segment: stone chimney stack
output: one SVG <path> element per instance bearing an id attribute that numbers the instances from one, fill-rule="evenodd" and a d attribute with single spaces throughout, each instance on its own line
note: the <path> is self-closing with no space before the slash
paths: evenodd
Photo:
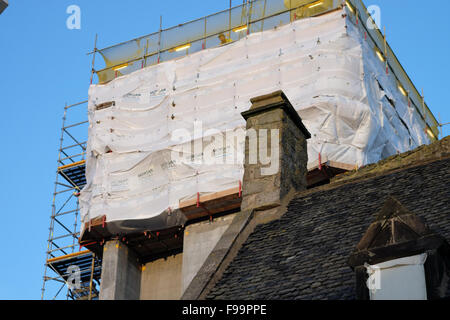
<path id="1" fill-rule="evenodd" d="M 280 205 L 281 200 L 291 191 L 298 191 L 306 188 L 307 160 L 307 141 L 311 136 L 298 114 L 282 91 L 277 91 L 270 94 L 251 99 L 252 107 L 247 111 L 241 114 L 247 122 L 247 135 L 245 147 L 245 156 L 243 186 L 243 198 L 240 210 L 255 209 L 268 209 Z"/>

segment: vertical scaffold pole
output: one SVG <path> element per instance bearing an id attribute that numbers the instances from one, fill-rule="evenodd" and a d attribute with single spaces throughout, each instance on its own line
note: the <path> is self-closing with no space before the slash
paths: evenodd
<path id="1" fill-rule="evenodd" d="M 265 0 L 264 3 L 263 11 L 262 15 L 261 28 L 261 32 L 264 31 L 264 24 L 265 20 L 266 8 L 267 0 Z M 291 12 L 290 13 L 291 15 Z"/>
<path id="2" fill-rule="evenodd" d="M 91 271 L 89 287 L 89 300 L 92 300 L 92 295 L 93 279 L 95 264 L 95 253 L 92 253 Z"/>
<path id="3" fill-rule="evenodd" d="M 147 37 L 146 42 L 146 49 L 143 57 L 142 68 L 146 67 L 147 65 L 147 60 L 146 62 L 147 58 L 149 45 L 149 40 Z"/>
<path id="4" fill-rule="evenodd" d="M 427 124 L 426 119 L 425 101 L 424 98 L 424 90 L 422 87 L 421 94 L 422 109 L 423 117 L 425 122 L 425 126 Z"/>
<path id="5" fill-rule="evenodd" d="M 162 14 L 160 17 L 159 37 L 158 42 L 158 55 L 157 62 L 159 65 L 160 61 L 161 47 L 161 42 L 162 26 Z"/>
<path id="6" fill-rule="evenodd" d="M 231 39 L 231 14 L 232 4 L 232 0 L 230 0 L 229 5 L 229 26 L 228 39 Z"/>
<path id="7" fill-rule="evenodd" d="M 251 1 L 247 0 L 246 4 L 247 12 L 247 35 L 249 35 L 250 31 L 250 25 L 251 13 L 250 2 Z"/>
<path id="8" fill-rule="evenodd" d="M 47 261 L 48 261 L 53 248 L 53 244 L 54 220 L 56 213 L 56 201 L 57 189 L 59 173 L 57 171 L 56 173 L 52 203 L 52 212 L 50 221 L 49 234 L 46 256 L 45 261 L 45 265 L 43 281 L 43 285 L 41 291 L 41 300 L 44 300 L 45 286 L 47 279 L 47 271 L 48 265 Z M 66 120 L 67 110 L 67 102 L 64 109 L 60 140 L 60 146 L 58 152 L 57 168 L 59 167 L 61 162 L 61 154 L 63 146 L 64 134 L 64 129 Z"/>
<path id="9" fill-rule="evenodd" d="M 207 19 L 205 16 L 204 21 L 204 37 L 202 47 L 202 49 L 206 49 L 206 45 L 207 29 Z"/>
<path id="10" fill-rule="evenodd" d="M 97 49 L 97 44 L 98 34 L 95 35 L 94 49 L 92 62 L 91 71 L 90 83 L 92 86 L 93 81 L 93 77 L 95 72 L 95 61 Z"/>
<path id="11" fill-rule="evenodd" d="M 289 13 L 290 21 L 291 23 L 294 19 L 293 18 L 292 10 L 293 12 L 292 7 L 292 0 L 289 0 L 289 9 L 288 7 Z M 265 2 L 264 7 L 266 4 Z"/>
<path id="12" fill-rule="evenodd" d="M 386 74 L 389 74 L 389 72 L 388 58 L 387 43 L 386 28 L 384 25 L 384 48 L 385 62 L 386 70 Z"/>

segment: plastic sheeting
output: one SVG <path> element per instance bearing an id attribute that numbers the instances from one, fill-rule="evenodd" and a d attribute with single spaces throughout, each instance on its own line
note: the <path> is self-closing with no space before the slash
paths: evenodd
<path id="1" fill-rule="evenodd" d="M 371 300 L 427 300 L 427 295 L 425 275 L 424 264 L 427 258 L 427 253 L 424 254 L 392 260 L 375 265 L 365 265 L 369 277 L 367 281 L 367 286 L 369 290 Z"/>
<path id="2" fill-rule="evenodd" d="M 341 0 L 253 0 L 238 6 L 192 21 L 182 24 L 142 37 L 99 50 L 105 62 L 106 68 L 97 71 L 98 78 L 100 83 L 105 83 L 117 77 L 134 72 L 144 66 L 149 66 L 160 62 L 167 61 L 209 48 L 220 46 L 225 42 L 237 41 L 246 36 L 247 32 L 253 33 L 271 29 L 276 26 L 285 25 L 295 20 L 323 13 L 341 5 Z M 178 51 L 174 49 L 184 45 L 189 45 L 188 49 Z M 236 28 L 247 26 L 249 27 L 237 32 Z M 220 40 L 219 35 L 224 36 L 226 40 Z"/>
<path id="3" fill-rule="evenodd" d="M 308 155 L 310 163 L 318 159 L 319 153 L 331 160 L 349 165 L 366 165 L 396 153 L 410 150 L 428 141 L 418 116 L 398 89 L 396 79 L 384 73 L 384 63 L 378 60 L 371 45 L 354 25 L 339 10 L 319 17 L 303 19 L 272 30 L 252 34 L 242 40 L 217 48 L 204 50 L 188 56 L 149 67 L 116 79 L 104 85 L 91 85 L 89 93 L 89 130 L 87 168 L 87 186 L 81 191 L 80 203 L 83 222 L 105 214 L 108 221 L 158 218 L 162 214 L 178 208 L 179 201 L 195 197 L 197 193 L 205 194 L 237 187 L 243 176 L 243 138 L 235 145 L 228 142 L 221 144 L 211 137 L 232 132 L 239 136 L 245 129 L 245 122 L 240 113 L 249 109 L 251 98 L 278 90 L 283 90 L 313 136 L 308 142 Z M 190 149 L 192 140 L 211 150 L 218 163 L 203 163 L 201 152 Z M 190 134 L 182 140 L 174 139 L 173 133 L 183 129 Z M 109 101 L 115 101 L 114 106 L 97 110 L 96 106 Z M 221 159 L 232 154 L 236 155 L 236 161 L 220 163 Z M 173 158 L 173 151 L 181 151 L 176 162 Z"/>

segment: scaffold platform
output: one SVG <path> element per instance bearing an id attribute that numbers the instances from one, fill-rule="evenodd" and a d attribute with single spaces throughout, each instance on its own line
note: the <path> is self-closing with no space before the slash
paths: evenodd
<path id="1" fill-rule="evenodd" d="M 85 170 L 85 159 L 88 121 L 86 120 L 87 100 L 82 102 L 65 106 L 60 141 L 60 145 L 57 165 L 55 186 L 53 195 L 52 212 L 50 219 L 49 236 L 46 255 L 41 299 L 59 299 L 90 300 L 98 298 L 101 274 L 101 256 L 89 250 L 83 250 L 79 243 L 79 231 L 80 223 L 78 199 L 79 193 L 86 183 Z M 74 122 L 67 124 L 69 120 Z"/>

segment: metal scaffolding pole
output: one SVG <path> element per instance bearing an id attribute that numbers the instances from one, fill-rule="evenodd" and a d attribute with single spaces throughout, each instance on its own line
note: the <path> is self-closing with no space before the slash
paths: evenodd
<path id="1" fill-rule="evenodd" d="M 87 101 L 83 101 L 72 105 L 66 105 L 64 108 L 58 153 L 57 167 L 52 202 L 52 212 L 50 217 L 49 238 L 48 236 L 43 282 L 41 293 L 41 299 L 61 299 L 64 287 L 68 288 L 65 299 L 94 299 L 98 297 L 98 291 L 95 286 L 99 284 L 101 269 L 101 260 L 88 250 L 76 252 L 80 232 L 78 194 L 86 182 L 85 175 L 86 135 L 87 137 L 88 121 L 78 120 L 86 117 Z M 73 266 L 77 266 L 78 285 L 73 287 L 68 285 L 71 280 L 70 273 Z M 79 121 L 68 124 L 71 118 Z"/>

